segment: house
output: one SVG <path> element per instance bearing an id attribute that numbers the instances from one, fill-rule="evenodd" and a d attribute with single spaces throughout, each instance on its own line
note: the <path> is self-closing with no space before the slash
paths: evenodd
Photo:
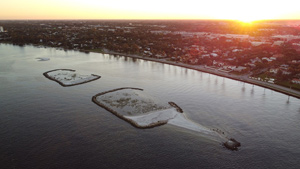
<path id="1" fill-rule="evenodd" d="M 261 45 L 265 43 L 263 42 L 250 42 L 252 46 L 260 46 Z"/>
<path id="2" fill-rule="evenodd" d="M 244 50 L 238 49 L 234 49 L 231 51 L 235 53 L 236 52 L 242 51 Z"/>
<path id="3" fill-rule="evenodd" d="M 292 83 L 299 84 L 300 84 L 300 79 L 298 79 L 294 78 L 292 81 Z"/>
<path id="4" fill-rule="evenodd" d="M 290 75 L 291 73 L 292 72 L 284 71 L 283 69 L 282 74 L 285 75 Z"/>
<path id="5" fill-rule="evenodd" d="M 275 82 L 274 83 L 275 79 L 274 78 L 270 78 L 270 80 L 269 78 L 267 82 L 272 83 L 274 84 Z"/>
<path id="6" fill-rule="evenodd" d="M 226 65 L 222 67 L 224 68 L 222 69 L 229 70 L 227 69 L 233 70 L 237 67 L 236 66 Z"/>
<path id="7" fill-rule="evenodd" d="M 218 54 L 214 53 L 209 54 L 214 57 L 218 57 Z"/>
<path id="8" fill-rule="evenodd" d="M 176 61 L 177 61 L 181 58 L 178 56 L 176 57 L 171 57 L 171 60 Z"/>
<path id="9" fill-rule="evenodd" d="M 235 58 L 229 58 L 225 60 L 229 61 L 233 61 L 237 58 L 233 57 Z"/>
<path id="10" fill-rule="evenodd" d="M 277 74 L 279 69 L 277 67 L 276 69 L 272 68 L 268 71 L 271 73 Z"/>
<path id="11" fill-rule="evenodd" d="M 245 64 L 246 66 L 249 65 L 251 67 L 256 67 L 256 65 L 252 63 L 249 63 Z"/>
<path id="12" fill-rule="evenodd" d="M 166 55 L 162 54 L 156 54 L 155 57 L 156 58 L 160 59 L 168 57 Z"/>
<path id="13" fill-rule="evenodd" d="M 282 45 L 285 41 L 275 41 L 272 46 L 276 46 L 274 45 L 278 46 Z"/>
<path id="14" fill-rule="evenodd" d="M 276 54 L 271 57 L 278 59 L 279 58 L 281 58 L 285 56 L 282 54 Z"/>
<path id="15" fill-rule="evenodd" d="M 280 69 L 287 70 L 289 67 L 289 65 L 283 64 L 281 66 L 280 64 Z"/>
<path id="16" fill-rule="evenodd" d="M 248 68 L 243 66 L 239 66 L 233 69 L 235 71 L 241 72 L 247 69 Z"/>
<path id="17" fill-rule="evenodd" d="M 197 59 L 193 59 L 189 61 L 191 62 L 189 63 L 193 64 L 197 64 L 199 60 Z"/>
<path id="18" fill-rule="evenodd" d="M 292 60 L 292 63 L 300 63 L 300 60 Z"/>
<path id="19" fill-rule="evenodd" d="M 213 50 L 213 53 L 220 53 L 222 51 L 220 49 L 217 49 Z"/>
<path id="20" fill-rule="evenodd" d="M 272 62 L 273 60 L 267 57 L 263 57 L 262 60 L 265 60 L 269 62 Z"/>
<path id="21" fill-rule="evenodd" d="M 205 54 L 201 56 L 203 58 L 208 57 L 209 59 L 210 55 L 209 54 Z"/>
<path id="22" fill-rule="evenodd" d="M 218 67 L 224 66 L 224 63 L 222 62 L 218 62 L 214 60 L 213 61 L 213 65 L 216 66 L 220 66 Z"/>
<path id="23" fill-rule="evenodd" d="M 257 62 L 262 62 L 260 58 L 256 57 L 255 59 L 251 59 L 251 61 L 253 64 Z"/>

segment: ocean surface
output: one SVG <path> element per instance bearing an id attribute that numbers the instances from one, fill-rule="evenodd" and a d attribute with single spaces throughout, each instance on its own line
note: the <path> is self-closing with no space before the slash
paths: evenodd
<path id="1" fill-rule="evenodd" d="M 120 56 L 92 53 L 87 54 L 75 51 L 67 51 L 50 48 L 41 48 L 30 46 L 21 47 L 5 44 L 0 44 L 0 168 L 6 169 L 15 168 L 19 169 L 36 168 L 48 169 L 57 168 L 71 169 L 82 168 L 182 168 L 186 169 L 211 168 L 300 168 L 300 100 L 265 88 L 197 71 L 170 65 Z M 140 88 L 161 100 L 175 102 L 181 107 L 189 119 L 209 129 L 218 129 L 224 132 L 226 137 L 238 140 L 242 145 L 238 151 L 231 151 L 223 147 L 221 142 L 200 133 L 168 124 L 150 129 L 138 129 L 91 102 L 91 97 L 98 93 L 122 87 L 135 87 Z M 68 69 L 73 69 L 82 74 L 96 74 L 102 76 L 99 80 L 77 86 L 63 87 L 57 83 L 44 77 L 43 73 L 50 70 L 63 68 Z M 37 57 L 48 57 L 50 61 L 37 61 Z"/>

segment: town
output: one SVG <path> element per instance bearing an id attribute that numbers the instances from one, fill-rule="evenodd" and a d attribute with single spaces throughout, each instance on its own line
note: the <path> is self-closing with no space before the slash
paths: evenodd
<path id="1" fill-rule="evenodd" d="M 181 21 L 175 20 L 171 21 L 157 20 L 122 20 L 118 21 L 100 20 L 81 20 L 27 21 L 0 21 L 0 43 L 8 43 L 21 46 L 26 45 L 32 45 L 57 48 L 65 50 L 76 50 L 84 52 L 113 52 L 140 56 L 146 58 L 162 59 L 173 62 L 191 65 L 202 65 L 207 69 L 237 75 L 242 75 L 252 79 L 269 83 L 276 84 L 297 90 L 300 90 L 300 23 L 296 21 L 265 21 L 250 23 L 243 23 L 235 21 L 207 21 L 203 20 L 197 21 L 189 20 Z"/>

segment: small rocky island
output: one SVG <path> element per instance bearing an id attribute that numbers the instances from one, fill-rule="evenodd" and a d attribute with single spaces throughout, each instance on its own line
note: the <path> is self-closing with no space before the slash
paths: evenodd
<path id="1" fill-rule="evenodd" d="M 90 82 L 98 79 L 102 77 L 94 74 L 88 75 L 82 75 L 75 72 L 77 71 L 70 69 L 55 69 L 44 73 L 42 74 L 49 79 L 54 81 L 58 83 L 62 86 L 64 87 L 73 86 Z"/>

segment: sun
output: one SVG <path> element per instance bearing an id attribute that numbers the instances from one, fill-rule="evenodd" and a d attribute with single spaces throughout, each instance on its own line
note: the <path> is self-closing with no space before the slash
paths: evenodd
<path id="1" fill-rule="evenodd" d="M 251 24 L 253 22 L 259 20 L 257 19 L 246 17 L 244 18 L 236 19 L 239 21 L 246 24 Z"/>
<path id="2" fill-rule="evenodd" d="M 256 21 L 263 20 L 269 17 L 267 17 L 267 16 L 262 13 L 261 13 L 257 11 L 256 13 L 248 11 L 247 10 L 243 11 L 240 10 L 239 12 L 228 12 L 226 16 L 225 14 L 226 19 L 235 20 L 241 22 L 241 23 L 250 24 Z"/>
<path id="3" fill-rule="evenodd" d="M 246 24 L 251 24 L 256 21 L 264 20 L 268 18 L 271 18 L 269 17 L 259 13 L 248 13 L 244 12 L 246 13 L 241 13 L 238 15 L 234 17 L 233 18 L 238 21 Z"/>

